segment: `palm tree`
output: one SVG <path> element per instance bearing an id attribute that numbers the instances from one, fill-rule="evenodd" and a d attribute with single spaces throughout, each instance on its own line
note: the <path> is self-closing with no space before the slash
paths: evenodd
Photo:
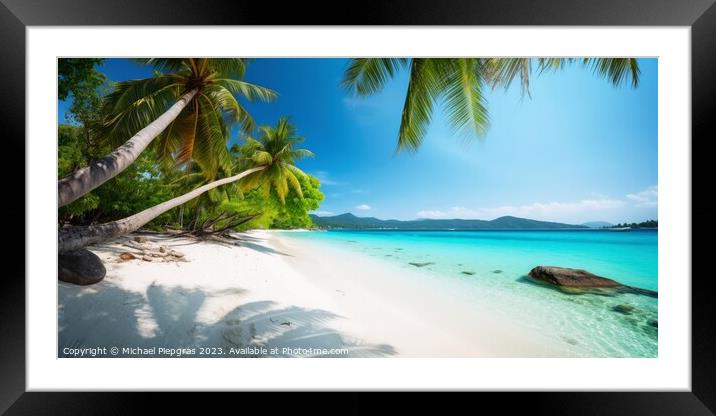
<path id="1" fill-rule="evenodd" d="M 312 157 L 313 153 L 305 149 L 296 148 L 304 139 L 298 135 L 295 126 L 285 117 L 281 117 L 275 126 L 264 125 L 259 128 L 260 135 L 258 140 L 247 138 L 245 143 L 240 150 L 240 156 L 237 160 L 237 169 L 257 164 L 270 166 L 260 175 L 255 175 L 243 181 L 240 185 L 242 191 L 259 188 L 263 193 L 267 198 L 273 188 L 283 204 L 285 202 L 285 198 L 289 191 L 289 185 L 302 198 L 302 190 L 297 177 L 307 175 L 295 166 L 295 161 L 306 157 Z"/>
<path id="2" fill-rule="evenodd" d="M 152 207 L 126 218 L 103 224 L 84 226 L 66 227 L 59 230 L 58 252 L 62 253 L 79 249 L 92 244 L 100 243 L 137 230 L 150 221 L 167 211 L 220 186 L 242 180 L 241 187 L 245 189 L 252 189 L 258 187 L 267 195 L 274 189 L 283 203 L 288 192 L 289 183 L 301 198 L 302 196 L 301 186 L 295 175 L 306 175 L 294 165 L 298 159 L 314 155 L 308 150 L 295 148 L 303 139 L 296 135 L 296 128 L 285 118 L 281 118 L 275 127 L 265 126 L 260 127 L 261 135 L 258 140 L 248 139 L 241 151 L 242 156 L 237 162 L 237 167 L 244 170 L 239 174 L 214 181 L 199 187 L 185 194 Z"/>
<path id="3" fill-rule="evenodd" d="M 152 58 L 138 60 L 168 73 L 158 73 L 152 78 L 119 82 L 105 99 L 102 109 L 103 119 L 91 129 L 97 137 L 117 147 L 112 153 L 58 181 L 58 206 L 62 207 L 76 200 L 118 174 L 131 165 L 147 146 L 158 136 L 158 153 L 164 161 L 172 159 L 179 163 L 195 160 L 210 177 L 216 174 L 219 166 L 227 166 L 231 163 L 226 151 L 226 138 L 231 124 L 238 122 L 246 132 L 254 129 L 253 119 L 234 96 L 239 95 L 251 100 L 271 101 L 278 95 L 272 90 L 242 81 L 246 65 L 246 59 L 213 59 L 199 58 L 167 59 Z"/>
<path id="4" fill-rule="evenodd" d="M 484 88 L 508 87 L 516 77 L 520 77 L 522 92 L 529 94 L 529 81 L 534 64 L 538 73 L 550 70 L 558 70 L 573 62 L 579 62 L 600 76 L 608 79 L 615 86 L 619 86 L 630 77 L 633 88 L 638 85 L 640 71 L 636 58 L 538 58 L 354 58 L 349 63 L 344 75 L 343 86 L 359 96 L 367 96 L 379 92 L 388 80 L 392 78 L 404 67 L 409 70 L 409 81 L 403 109 L 398 137 L 398 150 L 417 150 L 425 136 L 435 104 L 441 101 L 445 104 L 450 122 L 454 128 L 460 131 L 469 130 L 480 136 L 485 134 L 490 124 Z"/>

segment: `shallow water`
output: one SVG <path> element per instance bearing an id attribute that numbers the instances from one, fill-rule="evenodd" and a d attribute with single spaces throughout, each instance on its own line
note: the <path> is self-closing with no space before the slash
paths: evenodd
<path id="1" fill-rule="evenodd" d="M 610 296 L 588 294 L 572 295 L 531 281 L 525 276 L 534 266 L 541 265 L 581 268 L 629 285 L 658 291 L 657 230 L 636 230 L 624 232 L 596 230 L 522 231 L 357 231 L 337 230 L 325 232 L 296 232 L 284 234 L 290 238 L 307 239 L 388 261 L 410 270 L 421 270 L 415 276 L 433 280 L 436 286 L 468 301 L 486 305 L 493 311 L 552 338 L 580 356 L 605 357 L 656 357 L 658 333 L 657 299 L 641 295 L 621 294 Z M 629 305 L 634 309 L 626 314 L 613 310 L 616 305 Z"/>

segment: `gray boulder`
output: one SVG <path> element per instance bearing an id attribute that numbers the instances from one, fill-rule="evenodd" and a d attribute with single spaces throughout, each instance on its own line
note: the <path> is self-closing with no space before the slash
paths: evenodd
<path id="1" fill-rule="evenodd" d="M 106 269 L 101 260 L 97 255 L 86 249 L 82 249 L 58 254 L 58 277 L 60 281 L 80 285 L 88 285 L 96 283 L 102 280 L 106 274 Z"/>

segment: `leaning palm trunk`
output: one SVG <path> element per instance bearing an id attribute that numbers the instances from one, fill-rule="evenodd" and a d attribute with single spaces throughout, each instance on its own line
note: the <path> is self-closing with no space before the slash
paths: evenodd
<path id="1" fill-rule="evenodd" d="M 59 230 L 58 252 L 65 252 L 79 249 L 92 244 L 100 243 L 137 230 L 150 221 L 167 211 L 197 197 L 205 192 L 218 187 L 241 179 L 253 173 L 263 170 L 267 166 L 259 166 L 230 177 L 221 179 L 202 186 L 185 194 L 152 207 L 126 218 L 103 224 L 84 226 L 67 227 Z"/>
<path id="2" fill-rule="evenodd" d="M 181 112 L 197 93 L 199 89 L 193 89 L 181 97 L 177 102 L 158 118 L 137 133 L 130 139 L 108 155 L 86 167 L 80 169 L 58 181 L 58 206 L 62 207 L 78 199 L 120 173 L 133 163 L 143 151 Z"/>

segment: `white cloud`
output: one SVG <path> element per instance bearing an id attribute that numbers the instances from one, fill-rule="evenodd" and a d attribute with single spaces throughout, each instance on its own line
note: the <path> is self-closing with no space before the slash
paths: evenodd
<path id="1" fill-rule="evenodd" d="M 418 212 L 417 211 L 416 216 L 419 218 L 430 218 L 435 219 L 446 218 L 450 215 L 446 213 L 446 212 L 438 210 L 422 210 Z"/>
<path id="2" fill-rule="evenodd" d="M 514 216 L 539 220 L 564 222 L 578 224 L 583 222 L 597 220 L 626 221 L 625 218 L 636 215 L 641 216 L 645 214 L 653 215 L 652 210 L 657 207 L 658 189 L 656 185 L 637 192 L 628 194 L 621 198 L 611 198 L 603 196 L 594 195 L 590 198 L 571 202 L 538 202 L 522 205 L 507 205 L 495 207 L 473 209 L 461 206 L 454 206 L 447 209 L 434 209 L 422 210 L 416 213 L 417 218 L 450 219 L 454 218 L 491 220 L 503 216 Z"/>
<path id="3" fill-rule="evenodd" d="M 452 218 L 475 219 L 485 219 L 489 220 L 503 216 L 514 216 L 540 220 L 561 221 L 588 221 L 600 212 L 607 211 L 625 206 L 624 201 L 613 199 L 586 199 L 581 201 L 571 202 L 549 202 L 545 203 L 537 202 L 530 204 L 515 206 L 508 205 L 496 207 L 472 209 L 459 206 L 454 206 L 447 210 L 427 210 L 419 211 L 416 215 L 420 218 Z"/>
<path id="4" fill-rule="evenodd" d="M 647 188 L 639 192 L 626 195 L 627 198 L 631 201 L 638 207 L 656 207 L 658 199 L 658 189 L 656 185 Z"/>
<path id="5" fill-rule="evenodd" d="M 334 212 L 330 211 L 324 211 L 318 210 L 320 211 L 314 211 L 310 213 L 321 216 L 325 216 L 334 215 Z"/>
<path id="6" fill-rule="evenodd" d="M 362 204 L 357 206 L 356 205 L 355 209 L 360 210 L 369 210 L 373 208 L 369 205 L 366 204 Z"/>

